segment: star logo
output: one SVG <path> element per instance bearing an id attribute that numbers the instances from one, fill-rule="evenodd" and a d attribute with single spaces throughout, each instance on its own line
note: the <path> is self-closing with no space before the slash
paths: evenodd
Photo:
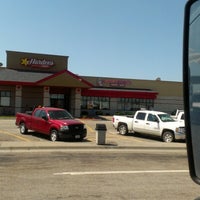
<path id="1" fill-rule="evenodd" d="M 27 66 L 28 64 L 28 59 L 26 58 L 22 58 L 21 61 L 21 65 L 23 65 Z"/>

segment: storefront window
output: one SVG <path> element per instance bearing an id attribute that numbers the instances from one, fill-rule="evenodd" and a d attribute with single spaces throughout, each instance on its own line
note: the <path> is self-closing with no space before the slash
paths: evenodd
<path id="1" fill-rule="evenodd" d="M 9 91 L 0 91 L 0 106 L 10 106 L 11 92 Z"/>
<path id="2" fill-rule="evenodd" d="M 82 96 L 81 109 L 87 109 L 91 110 L 89 109 L 102 110 L 109 110 L 110 108 L 110 98 L 108 97 L 92 97 Z"/>
<path id="3" fill-rule="evenodd" d="M 135 111 L 141 108 L 149 109 L 153 107 L 155 105 L 153 105 L 154 103 L 152 99 L 143 99 L 127 98 L 119 98 L 117 104 L 117 110 L 120 111 Z"/>

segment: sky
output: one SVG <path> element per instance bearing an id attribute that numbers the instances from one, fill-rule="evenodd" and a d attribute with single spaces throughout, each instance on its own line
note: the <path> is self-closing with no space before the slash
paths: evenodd
<path id="1" fill-rule="evenodd" d="M 75 74 L 82 76 L 108 77 L 128 79 L 153 80 L 159 78 L 164 81 L 182 81 L 182 53 L 183 27 L 184 7 L 187 0 L 19 0 L 15 1 L 11 0 L 0 0 L 0 62 L 6 67 L 6 51 L 15 51 L 36 53 L 69 56 L 68 70 Z"/>

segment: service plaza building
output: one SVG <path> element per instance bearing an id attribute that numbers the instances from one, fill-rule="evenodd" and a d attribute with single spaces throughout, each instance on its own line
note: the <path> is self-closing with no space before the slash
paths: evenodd
<path id="1" fill-rule="evenodd" d="M 45 106 L 58 107 L 66 109 L 75 117 L 99 115 L 130 114 L 137 110 L 142 108 L 162 111 L 170 113 L 176 109 L 183 109 L 183 99 L 182 82 L 163 81 L 159 79 L 153 80 L 142 80 L 121 78 L 105 77 L 95 77 L 78 75 L 68 70 L 68 56 L 64 56 L 43 54 L 9 51 L 6 51 L 7 57 L 7 66 L 0 67 L 0 115 L 14 115 L 18 112 L 24 112 L 32 110 L 38 106 Z"/>

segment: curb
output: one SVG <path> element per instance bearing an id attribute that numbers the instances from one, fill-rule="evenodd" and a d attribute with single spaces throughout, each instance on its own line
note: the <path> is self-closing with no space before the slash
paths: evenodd
<path id="1" fill-rule="evenodd" d="M 70 146 L 72 145 L 66 146 L 33 146 L 1 146 L 0 148 L 0 152 L 7 151 L 30 151 L 32 150 L 51 151 L 49 150 L 53 151 L 78 150 L 78 149 L 85 150 L 95 149 L 102 150 L 109 150 L 107 149 L 114 150 L 154 150 L 161 150 L 172 151 L 176 151 L 185 150 L 186 152 L 186 147 L 172 147 L 154 146 L 119 146 L 115 144 L 102 144 L 104 145 L 88 146 Z"/>

